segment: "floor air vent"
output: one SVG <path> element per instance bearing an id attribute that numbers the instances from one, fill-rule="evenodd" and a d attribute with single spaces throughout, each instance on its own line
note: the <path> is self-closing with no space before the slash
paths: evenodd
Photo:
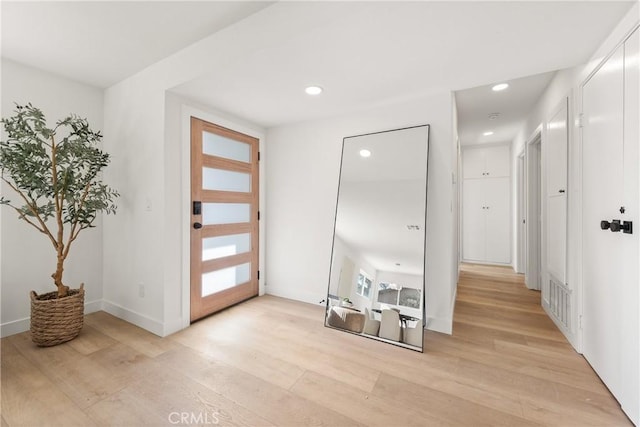
<path id="1" fill-rule="evenodd" d="M 549 303 L 551 312 L 553 315 L 565 328 L 570 329 L 571 307 L 571 290 L 564 284 L 557 281 L 552 277 L 550 280 L 550 286 Z"/>

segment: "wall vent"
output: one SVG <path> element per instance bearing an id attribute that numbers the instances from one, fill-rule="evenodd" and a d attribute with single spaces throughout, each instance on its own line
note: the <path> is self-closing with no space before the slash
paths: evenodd
<path id="1" fill-rule="evenodd" d="M 551 313 L 556 319 L 559 322 L 568 330 L 570 330 L 571 308 L 571 295 L 572 291 L 564 284 L 551 277 L 550 281 L 549 306 Z"/>

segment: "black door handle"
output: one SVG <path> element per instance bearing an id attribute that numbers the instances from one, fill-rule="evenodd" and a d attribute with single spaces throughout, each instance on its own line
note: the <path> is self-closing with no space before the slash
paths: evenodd
<path id="1" fill-rule="evenodd" d="M 202 224 L 198 222 L 196 222 L 193 224 L 193 228 L 196 229 L 200 229 L 202 228 Z"/>
<path id="2" fill-rule="evenodd" d="M 613 232 L 618 232 L 622 231 L 626 234 L 632 234 L 632 221 L 623 221 L 622 224 L 620 220 L 615 220 L 615 219 L 610 222 L 605 220 L 600 222 L 600 229 L 605 230 L 609 229 Z"/>

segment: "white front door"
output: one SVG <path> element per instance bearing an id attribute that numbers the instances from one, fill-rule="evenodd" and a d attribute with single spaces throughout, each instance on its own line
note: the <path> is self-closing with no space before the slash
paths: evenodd
<path id="1" fill-rule="evenodd" d="M 638 147 L 639 127 L 638 95 L 639 91 L 638 52 L 640 35 L 636 34 L 616 51 L 612 56 L 583 87 L 583 293 L 583 354 L 619 402 L 629 417 L 637 424 L 640 396 L 638 391 L 639 377 L 639 267 L 640 230 L 638 169 L 640 162 Z M 636 229 L 630 234 L 620 231 L 613 232 L 618 227 L 613 220 L 631 221 Z"/>

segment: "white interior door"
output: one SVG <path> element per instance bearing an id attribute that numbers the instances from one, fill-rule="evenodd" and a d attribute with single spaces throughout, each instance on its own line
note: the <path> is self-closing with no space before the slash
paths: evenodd
<path id="1" fill-rule="evenodd" d="M 485 253 L 486 259 L 500 263 L 509 263 L 511 258 L 510 241 L 510 232 L 511 228 L 509 195 L 510 189 L 510 178 L 490 178 L 484 180 L 485 194 L 486 234 Z"/>
<path id="2" fill-rule="evenodd" d="M 485 233 L 486 227 L 486 210 L 484 188 L 484 180 L 480 179 L 464 179 L 463 198 L 463 259 L 471 261 L 483 261 L 486 259 L 485 248 L 486 237 Z"/>
<path id="3" fill-rule="evenodd" d="M 517 223 L 518 237 L 517 241 L 518 245 L 518 252 L 517 257 L 518 261 L 517 266 L 517 273 L 524 273 L 526 269 L 526 216 L 525 209 L 526 205 L 525 200 L 526 195 L 525 188 L 525 158 L 524 153 L 519 155 L 517 162 L 517 190 L 518 206 L 516 219 Z"/>
<path id="4" fill-rule="evenodd" d="M 639 246 L 638 229 L 629 234 L 601 228 L 601 221 L 633 221 L 633 225 L 640 225 L 638 212 L 639 204 L 638 166 L 640 162 L 638 151 L 638 97 L 639 93 L 638 54 L 638 35 L 636 30 L 635 36 L 617 50 L 583 87 L 583 352 L 586 358 L 619 402 L 626 413 L 637 425 L 640 396 L 638 390 L 639 336 L 638 301 L 639 271 Z"/>
<path id="5" fill-rule="evenodd" d="M 525 284 L 529 289 L 540 290 L 541 274 L 541 140 L 539 134 L 526 148 L 526 189 L 527 193 L 526 202 L 526 263 Z"/>
<path id="6" fill-rule="evenodd" d="M 567 124 L 568 118 L 568 111 L 567 98 L 565 98 L 549 121 L 546 144 L 546 163 L 547 189 L 546 193 L 547 201 L 547 214 L 546 218 L 547 230 L 547 270 L 554 278 L 564 284 L 566 283 L 566 259 L 567 237 L 567 180 L 568 128 Z"/>

